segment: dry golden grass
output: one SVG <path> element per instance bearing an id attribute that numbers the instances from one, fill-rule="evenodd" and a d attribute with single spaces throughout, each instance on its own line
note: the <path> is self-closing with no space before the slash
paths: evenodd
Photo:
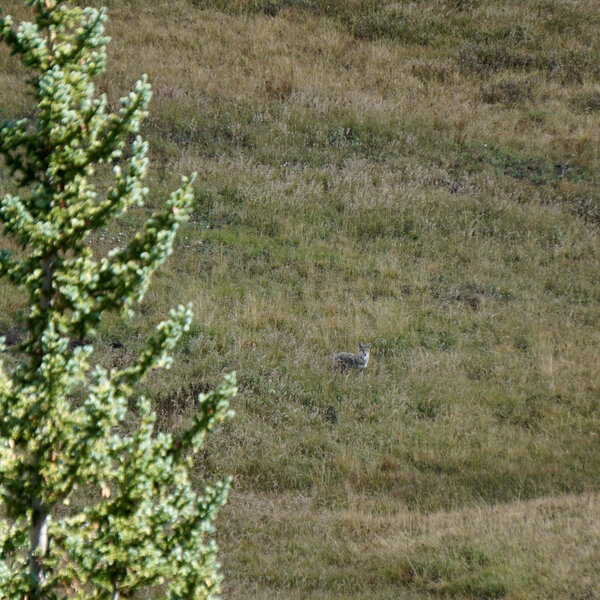
<path id="1" fill-rule="evenodd" d="M 234 496 L 222 515 L 222 558 L 225 565 L 236 565 L 228 574 L 224 590 L 225 598 L 364 599 L 419 598 L 435 596 L 520 599 L 571 598 L 593 598 L 597 587 L 597 558 L 600 551 L 600 503 L 597 495 L 565 496 L 422 514 L 392 502 L 383 507 L 364 498 L 350 496 L 344 509 L 332 509 L 316 505 L 313 500 L 296 496 L 241 494 Z"/>
<path id="2" fill-rule="evenodd" d="M 212 437 L 197 468 L 199 478 L 233 474 L 234 487 L 219 529 L 227 580 L 225 597 L 288 598 L 592 598 L 599 593 L 598 524 L 600 315 L 598 154 L 600 125 L 599 14 L 595 2 L 513 1 L 384 2 L 376 0 L 162 0 L 154 2 L 109 2 L 110 66 L 97 85 L 114 104 L 142 72 L 148 72 L 155 94 L 145 133 L 152 146 L 151 207 L 159 205 L 181 174 L 198 170 L 197 208 L 132 321 L 106 317 L 96 346 L 99 359 L 109 365 L 129 360 L 151 328 L 176 303 L 194 301 L 196 321 L 178 347 L 172 372 L 155 374 L 143 389 L 156 399 L 161 428 L 179 429 L 193 408 L 188 394 L 211 387 L 227 370 L 236 369 L 241 383 L 235 418 Z M 24 72 L 0 52 L 0 106 L 9 117 L 30 111 L 20 82 Z M 371 361 L 363 377 L 335 375 L 329 365 L 333 351 L 354 350 L 358 341 L 373 343 Z M 150 210 L 135 210 L 91 241 L 99 253 L 123 242 Z M 11 332 L 22 300 L 1 284 L 0 327 Z M 6 0 L 3 10 L 22 16 L 18 0 Z"/>

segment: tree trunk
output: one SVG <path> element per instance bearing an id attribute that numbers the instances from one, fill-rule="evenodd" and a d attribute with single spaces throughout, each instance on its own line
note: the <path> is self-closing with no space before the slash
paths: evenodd
<path id="1" fill-rule="evenodd" d="M 29 555 L 30 571 L 35 580 L 41 585 L 44 581 L 44 575 L 42 567 L 42 558 L 46 555 L 48 548 L 48 536 L 47 525 L 48 511 L 44 508 L 38 506 L 34 508 L 30 530 L 30 550 Z"/>
<path id="2" fill-rule="evenodd" d="M 56 257 L 56 253 L 52 252 L 42 260 L 42 268 L 43 276 L 41 284 L 41 289 L 42 291 L 40 303 L 41 307 L 45 310 L 49 309 L 52 304 L 53 291 L 52 290 L 54 272 L 54 268 Z"/>
<path id="3" fill-rule="evenodd" d="M 48 550 L 48 541 L 47 520 L 49 512 L 40 498 L 35 498 L 31 503 L 33 510 L 29 534 L 30 547 L 29 552 L 29 560 L 30 572 L 32 576 L 38 584 L 43 584 L 45 578 L 42 566 L 42 561 Z M 42 309 L 47 310 L 51 307 L 53 293 L 52 289 L 54 272 L 54 265 L 57 253 L 53 252 L 44 258 L 42 265 L 43 277 L 41 283 L 41 287 L 42 293 L 40 302 Z M 40 362 L 43 358 L 43 354 L 40 348 L 37 358 Z M 36 480 L 40 477 L 36 475 Z"/>

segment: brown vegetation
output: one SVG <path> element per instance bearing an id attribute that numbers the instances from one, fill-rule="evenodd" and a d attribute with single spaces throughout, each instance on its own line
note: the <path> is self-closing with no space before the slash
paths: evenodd
<path id="1" fill-rule="evenodd" d="M 227 578 L 225 598 L 299 598 L 594 598 L 599 594 L 598 527 L 600 310 L 599 153 L 600 16 L 595 0 L 568 3 L 556 0 L 387 2 L 379 0 L 157 0 L 153 2 L 108 0 L 111 60 L 98 85 L 114 105 L 141 72 L 147 72 L 156 92 L 144 133 L 152 145 L 153 203 L 159 205 L 179 174 L 198 170 L 197 210 L 133 320 L 105 319 L 96 355 L 109 366 L 128 357 L 168 307 L 193 300 L 197 320 L 178 347 L 172 372 L 153 379 L 143 391 L 155 398 L 161 428 L 176 429 L 194 408 L 193 393 L 215 384 L 223 372 L 236 369 L 241 383 L 235 418 L 215 434 L 197 468 L 199 474 L 233 474 L 234 488 L 218 534 Z M 18 116 L 30 110 L 20 71 L 6 54 L 0 54 L 0 105 L 5 116 Z M 372 341 L 370 365 L 361 378 L 331 373 L 330 356 L 338 348 L 354 348 L 359 340 Z M 102 253 L 126 240 L 146 212 L 140 208 L 91 244 Z M 19 297 L 1 284 L 0 331 L 18 331 Z M 2 10 L 22 17 L 21 2 L 6 0 Z M 2 191 L 11 185 L 0 175 Z"/>

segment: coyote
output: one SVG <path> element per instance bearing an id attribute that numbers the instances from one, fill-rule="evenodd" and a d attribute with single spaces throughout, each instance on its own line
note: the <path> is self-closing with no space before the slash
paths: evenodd
<path id="1" fill-rule="evenodd" d="M 350 369 L 356 369 L 361 373 L 367 366 L 369 358 L 371 344 L 363 344 L 359 342 L 359 352 L 355 354 L 344 352 L 334 354 L 332 362 L 332 367 L 344 371 Z"/>

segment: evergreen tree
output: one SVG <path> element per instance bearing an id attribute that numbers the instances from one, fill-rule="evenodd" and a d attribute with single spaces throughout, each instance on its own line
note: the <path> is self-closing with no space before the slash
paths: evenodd
<path id="1" fill-rule="evenodd" d="M 162 585 L 168 598 L 211 598 L 219 586 L 214 544 L 209 535 L 216 511 L 226 499 L 227 483 L 196 492 L 187 471 L 207 432 L 228 415 L 228 400 L 236 393 L 233 374 L 216 391 L 200 396 L 198 412 L 187 431 L 176 435 L 155 432 L 155 415 L 148 400 L 135 394 L 136 383 L 152 369 L 170 366 L 169 352 L 192 319 L 190 306 L 171 311 L 170 318 L 159 325 L 132 366 L 109 370 L 91 364 L 91 343 L 73 348 L 73 340 L 93 339 L 103 312 L 117 309 L 127 314 L 142 299 L 151 275 L 170 253 L 177 228 L 187 217 L 192 200 L 192 177 L 170 196 L 165 212 L 155 213 L 127 245 L 96 258 L 89 244 L 89 235 L 132 206 L 141 206 L 148 191 L 141 185 L 147 169 L 147 144 L 138 136 L 125 157 L 126 140 L 137 134 L 151 95 L 145 77 L 121 103 L 117 113 L 109 113 L 105 96 L 96 97 L 93 80 L 106 66 L 105 11 L 79 7 L 64 0 L 26 0 L 34 11 L 34 22 L 14 26 L 9 16 L 0 17 L 0 38 L 32 73 L 29 83 L 38 108 L 34 118 L 0 122 L 0 153 L 20 195 L 7 194 L 0 200 L 0 219 L 5 235 L 13 238 L 23 251 L 0 253 L 0 274 L 28 294 L 29 310 L 24 319 L 26 335 L 15 348 L 10 372 L 0 364 L 0 599 L 117 598 L 150 586 Z M 103 192 L 94 183 L 94 169 L 101 164 L 115 165 L 113 183 Z"/>

